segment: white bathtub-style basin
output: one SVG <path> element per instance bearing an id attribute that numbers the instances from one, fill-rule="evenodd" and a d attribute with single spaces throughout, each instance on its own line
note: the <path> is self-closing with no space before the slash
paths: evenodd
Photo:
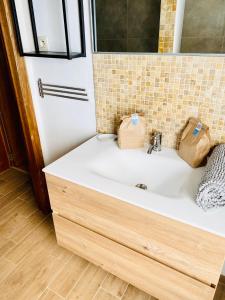
<path id="1" fill-rule="evenodd" d="M 113 135 L 101 135 L 93 138 L 61 158 L 44 169 L 44 172 L 98 191 L 143 208 L 183 222 L 225 237 L 225 208 L 205 212 L 195 204 L 195 198 L 204 168 L 193 169 L 181 159 L 173 149 L 162 149 L 161 153 L 152 152 L 152 155 L 147 154 L 147 149 L 123 150 L 119 149 Z M 143 190 L 135 186 L 138 184 L 145 184 L 149 189 Z"/>

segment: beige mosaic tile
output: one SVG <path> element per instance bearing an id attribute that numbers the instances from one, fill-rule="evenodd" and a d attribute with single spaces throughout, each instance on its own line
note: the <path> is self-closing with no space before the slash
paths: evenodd
<path id="1" fill-rule="evenodd" d="M 173 48 L 174 34 L 175 26 L 176 8 L 177 0 L 162 0 L 161 3 L 160 27 L 159 36 L 159 47 L 158 49 L 159 53 L 171 53 L 173 52 Z"/>
<path id="2" fill-rule="evenodd" d="M 94 75 L 96 99 L 97 128 L 99 132 L 108 133 L 116 132 L 120 119 L 121 115 L 137 112 L 144 112 L 147 122 L 147 131 L 148 137 L 152 130 L 160 130 L 163 134 L 163 145 L 170 147 L 175 147 L 177 139 L 177 135 L 184 126 L 188 118 L 192 116 L 197 116 L 201 118 L 203 122 L 209 125 L 214 142 L 225 142 L 225 59 L 224 57 L 151 55 L 103 54 L 93 54 L 94 68 Z"/>

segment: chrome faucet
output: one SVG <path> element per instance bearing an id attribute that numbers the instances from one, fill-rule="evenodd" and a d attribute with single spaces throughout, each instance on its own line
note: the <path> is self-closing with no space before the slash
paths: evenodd
<path id="1" fill-rule="evenodd" d="M 155 152 L 161 151 L 162 134 L 161 132 L 154 132 L 152 140 L 152 143 L 151 143 L 147 152 L 149 154 L 153 153 L 151 152 L 153 151 L 157 151 Z"/>

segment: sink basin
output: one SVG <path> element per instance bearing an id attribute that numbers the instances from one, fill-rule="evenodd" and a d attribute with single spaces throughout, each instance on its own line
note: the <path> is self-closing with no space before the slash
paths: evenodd
<path id="1" fill-rule="evenodd" d="M 138 184 L 143 184 L 147 186 L 146 192 L 149 192 L 161 195 L 167 197 L 179 198 L 180 199 L 187 196 L 194 199 L 195 198 L 204 168 L 193 169 L 177 155 L 176 151 L 169 149 L 164 149 L 160 152 L 152 152 L 152 154 L 147 154 L 147 151 L 141 149 L 133 150 L 118 150 L 119 151 L 114 151 L 114 153 L 107 152 L 103 153 L 92 162 L 89 168 L 93 173 L 106 178 L 129 186 L 134 187 Z"/>

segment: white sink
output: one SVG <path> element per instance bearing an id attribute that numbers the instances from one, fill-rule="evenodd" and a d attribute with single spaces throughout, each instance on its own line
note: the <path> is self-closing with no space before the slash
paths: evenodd
<path id="1" fill-rule="evenodd" d="M 120 150 L 112 135 L 103 135 L 94 137 L 44 169 L 44 172 L 81 185 L 129 203 L 194 226 L 221 236 L 225 237 L 225 208 L 205 212 L 195 204 L 195 198 L 204 168 L 193 169 L 178 156 L 175 150 L 171 149 L 162 149 L 162 151 L 157 153 L 147 154 L 147 149 L 125 150 Z M 144 184 L 149 188 L 145 190 L 135 187 L 138 184 Z"/>
<path id="2" fill-rule="evenodd" d="M 184 197 L 191 197 L 194 201 L 200 181 L 204 168 L 193 169 L 178 156 L 174 150 L 168 149 L 162 149 L 162 151 L 157 153 L 153 151 L 152 154 L 147 154 L 147 149 L 125 150 L 115 149 L 118 151 L 109 151 L 112 149 L 108 149 L 99 155 L 98 154 L 89 167 L 92 172 L 98 175 L 117 182 L 134 187 L 138 184 L 144 184 L 148 187 L 146 191 L 158 194 L 166 197 L 170 197 L 180 199 Z"/>

